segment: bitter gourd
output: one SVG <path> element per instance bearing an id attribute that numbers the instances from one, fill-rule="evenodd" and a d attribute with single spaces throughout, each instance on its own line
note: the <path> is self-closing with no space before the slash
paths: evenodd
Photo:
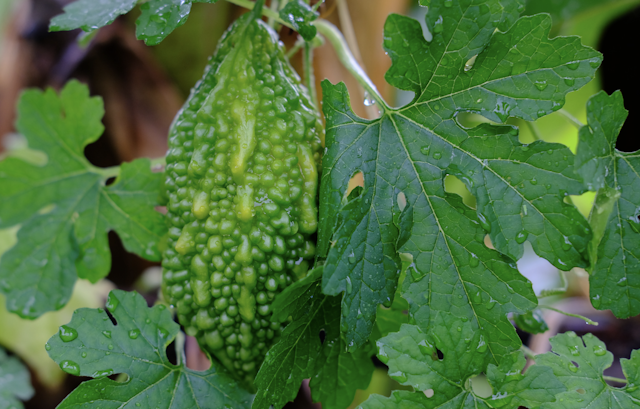
<path id="1" fill-rule="evenodd" d="M 166 168 L 167 215 L 170 225 L 168 243 L 163 260 L 163 291 L 166 298 L 176 308 L 179 320 L 189 334 L 242 381 L 250 384 L 269 348 L 282 329 L 281 323 L 271 321 L 271 304 L 276 294 L 305 273 L 315 253 L 313 237 L 317 227 L 317 195 L 322 126 L 320 118 L 299 78 L 288 62 L 275 32 L 252 14 L 240 18 L 224 35 L 201 80 L 195 87 L 171 127 Z"/>

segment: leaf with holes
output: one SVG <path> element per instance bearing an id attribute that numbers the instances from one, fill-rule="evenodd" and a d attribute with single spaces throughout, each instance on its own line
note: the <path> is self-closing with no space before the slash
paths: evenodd
<path id="1" fill-rule="evenodd" d="M 418 326 L 403 324 L 399 332 L 390 334 L 377 342 L 379 352 L 378 357 L 389 366 L 389 375 L 402 384 L 412 386 L 416 392 L 396 391 L 389 398 L 373 395 L 362 405 L 362 409 L 385 408 L 466 408 L 516 407 L 524 405 L 530 408 L 537 408 L 541 403 L 554 401 L 555 394 L 566 390 L 549 368 L 544 367 L 532 368 L 522 374 L 526 362 L 520 351 L 504 357 L 499 367 L 489 364 L 487 378 L 493 389 L 492 396 L 485 398 L 476 395 L 466 386 L 469 379 L 479 374 L 491 359 L 483 336 L 478 333 L 468 321 L 454 320 L 449 317 L 439 321 L 437 327 L 432 327 L 428 333 L 424 333 Z"/>
<path id="2" fill-rule="evenodd" d="M 593 306 L 598 309 L 610 309 L 617 317 L 624 318 L 640 314 L 640 151 L 625 153 L 615 149 L 617 137 L 627 116 L 620 90 L 609 96 L 602 91 L 591 98 L 587 105 L 588 125 L 580 129 L 576 161 L 577 172 L 581 174 L 590 190 L 598 190 L 595 204 L 589 219 L 594 233 L 589 252 L 591 260 L 590 295 Z"/>
<path id="3" fill-rule="evenodd" d="M 34 392 L 30 382 L 30 375 L 28 369 L 21 363 L 17 357 L 8 357 L 4 349 L 0 348 L 0 408 L 5 409 L 21 409 L 24 407 L 20 401 L 24 401 L 28 400 L 33 396 Z"/>
<path id="4" fill-rule="evenodd" d="M 0 162 L 0 229 L 22 224 L 18 234 L 18 243 L 4 254 L 0 260 L 0 290 L 7 295 L 7 309 L 25 318 L 36 318 L 45 312 L 62 308 L 68 301 L 77 277 L 89 279 L 94 282 L 107 275 L 112 263 L 106 234 L 112 229 L 118 233 L 126 249 L 150 260 L 157 261 L 161 257 L 158 244 L 166 229 L 162 214 L 153 211 L 158 202 L 162 176 L 151 172 L 149 159 L 140 159 L 122 165 L 113 184 L 105 186 L 109 176 L 104 170 L 93 166 L 84 156 L 84 147 L 98 139 L 103 130 L 101 119 L 104 112 L 101 98 L 90 98 L 87 87 L 71 80 L 58 96 L 52 89 L 46 91 L 30 90 L 23 93 L 18 104 L 17 128 L 26 138 L 31 149 L 43 151 L 49 157 L 46 165 L 38 166 L 14 157 L 8 157 Z"/>
<path id="5" fill-rule="evenodd" d="M 556 402 L 543 405 L 541 409 L 573 409 L 594 408 L 623 409 L 636 407 L 640 399 L 640 392 L 637 385 L 640 385 L 640 351 L 634 350 L 631 355 L 631 359 L 621 359 L 620 363 L 629 384 L 623 388 L 615 388 L 608 385 L 603 377 L 603 371 L 612 365 L 613 355 L 607 351 L 604 343 L 590 333 L 580 338 L 573 332 L 568 332 L 551 338 L 552 352 L 541 355 L 535 356 L 536 366 L 543 365 L 551 368 L 556 377 L 565 385 L 567 391 L 558 395 Z"/>
<path id="6" fill-rule="evenodd" d="M 107 308 L 115 320 L 114 324 L 103 309 L 77 309 L 70 323 L 60 327 L 59 334 L 53 336 L 46 345 L 49 355 L 65 372 L 77 376 L 89 376 L 97 379 L 84 382 L 77 388 L 59 405 L 58 409 L 86 407 L 116 408 L 125 407 L 161 408 L 212 407 L 250 408 L 253 396 L 238 385 L 229 375 L 213 366 L 208 371 L 200 372 L 186 368 L 181 362 L 174 366 L 168 359 L 165 350 L 179 332 L 179 326 L 173 320 L 170 312 L 162 304 L 148 309 L 145 299 L 137 293 L 114 290 L 109 296 Z M 128 380 L 124 382 L 114 381 L 106 377 L 113 374 L 128 374 Z"/>
<path id="7" fill-rule="evenodd" d="M 580 194 L 585 190 L 580 177 L 573 170 L 574 157 L 567 147 L 540 141 L 527 145 L 520 144 L 515 126 L 485 124 L 470 129 L 458 122 L 457 113 L 474 112 L 500 124 L 512 116 L 531 121 L 562 108 L 565 95 L 591 81 L 602 56 L 573 37 L 548 38 L 551 21 L 547 14 L 517 19 L 524 6 L 519 0 L 433 0 L 425 20 L 434 39 L 426 41 L 419 23 L 411 18 L 391 14 L 385 25 L 384 45 L 393 63 L 385 77 L 391 85 L 416 93 L 413 102 L 396 110 L 383 106 L 380 119 L 364 120 L 352 113 L 345 85 L 323 82 L 323 108 L 327 122 L 327 152 L 323 159 L 318 253 L 326 258 L 323 282 L 325 294 L 345 293 L 343 311 L 350 311 L 343 319 L 347 341 L 362 344 L 375 317 L 372 306 L 383 302 L 394 293 L 397 276 L 396 251 L 410 253 L 415 263 L 403 286 L 403 297 L 409 301 L 411 313 L 421 327 L 429 327 L 431 318 L 444 313 L 466 318 L 482 332 L 496 360 L 520 346 L 520 341 L 505 315 L 512 312 L 522 313 L 533 308 L 537 301 L 528 281 L 519 274 L 511 260 L 522 257 L 524 240 L 528 240 L 538 254 L 563 271 L 586 264 L 585 256 L 590 235 L 589 225 L 574 206 L 564 202 L 565 196 Z M 397 246 L 398 229 L 392 223 L 398 191 L 403 193 L 414 214 L 411 238 L 402 246 Z M 365 189 L 346 217 L 341 217 L 340 203 L 352 174 L 363 172 Z M 443 179 L 448 174 L 459 177 L 476 197 L 477 209 L 472 211 L 455 195 L 445 193 Z M 488 232 L 495 248 L 510 259 L 486 248 L 483 241 Z M 364 318 L 356 318 L 360 309 Z"/>

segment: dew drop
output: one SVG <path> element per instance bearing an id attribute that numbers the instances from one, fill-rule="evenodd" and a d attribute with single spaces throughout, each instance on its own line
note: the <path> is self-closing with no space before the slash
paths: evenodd
<path id="1" fill-rule="evenodd" d="M 112 335 L 111 332 L 112 331 L 104 330 L 106 331 L 102 331 L 102 333 L 106 338 L 110 339 Z"/>
<path id="2" fill-rule="evenodd" d="M 348 275 L 346 278 L 346 290 L 347 294 L 351 294 L 351 293 L 353 290 L 353 286 L 351 280 L 351 279 Z"/>
<path id="3" fill-rule="evenodd" d="M 470 71 L 473 67 L 475 63 L 477 56 L 477 55 L 471 58 L 465 63 L 464 70 L 466 72 Z"/>
<path id="4" fill-rule="evenodd" d="M 600 295 L 596 295 L 596 296 L 591 297 L 591 301 L 594 308 L 598 309 L 601 304 Z"/>
<path id="5" fill-rule="evenodd" d="M 569 362 L 567 366 L 568 366 L 568 368 L 571 372 L 575 373 L 579 370 L 578 369 L 573 363 Z"/>
<path id="6" fill-rule="evenodd" d="M 109 312 L 113 313 L 118 306 L 120 301 L 116 298 L 114 294 L 110 293 L 107 302 L 105 306 Z"/>
<path id="7" fill-rule="evenodd" d="M 355 264 L 356 262 L 356 258 L 353 250 L 352 250 L 350 255 L 348 256 L 348 260 L 350 264 Z"/>
<path id="8" fill-rule="evenodd" d="M 564 236 L 564 241 L 562 245 L 562 249 L 565 251 L 569 251 L 572 247 L 572 243 L 570 242 L 568 237 Z"/>
<path id="9" fill-rule="evenodd" d="M 516 235 L 515 240 L 518 244 L 522 244 L 527 238 L 529 233 L 527 231 L 523 230 Z"/>
<path id="10" fill-rule="evenodd" d="M 365 91 L 364 96 L 364 100 L 363 102 L 365 106 L 372 106 L 377 103 L 376 102 L 375 99 L 373 99 L 367 91 Z"/>
<path id="11" fill-rule="evenodd" d="M 82 358 L 86 358 L 87 357 L 87 353 L 86 352 L 82 352 L 81 355 Z"/>
<path id="12" fill-rule="evenodd" d="M 491 230 L 491 226 L 487 221 L 485 216 L 481 213 L 477 213 L 478 218 L 481 226 L 485 231 L 490 232 Z"/>
<path id="13" fill-rule="evenodd" d="M 453 5 L 453 0 L 445 0 L 444 3 L 444 7 L 449 8 Z"/>
<path id="14" fill-rule="evenodd" d="M 623 277 L 619 280 L 618 280 L 616 284 L 619 286 L 623 287 L 627 285 L 627 276 Z"/>
<path id="15" fill-rule="evenodd" d="M 564 81 L 566 85 L 571 87 L 572 86 L 575 84 L 575 79 L 571 78 L 564 78 Z"/>
<path id="16" fill-rule="evenodd" d="M 98 378 L 112 375 L 114 371 L 112 370 L 114 369 L 105 369 L 107 370 L 103 370 L 95 371 L 92 375 L 93 378 Z"/>
<path id="17" fill-rule="evenodd" d="M 443 155 L 439 152 L 434 152 L 432 156 L 433 156 L 434 159 L 439 160 L 442 156 Z"/>
<path id="18" fill-rule="evenodd" d="M 140 334 L 140 331 L 137 329 L 131 329 L 128 334 L 130 339 L 137 339 Z"/>
<path id="19" fill-rule="evenodd" d="M 433 31 L 436 34 L 441 33 L 443 30 L 443 17 L 440 15 L 434 24 Z"/>
<path id="20" fill-rule="evenodd" d="M 474 253 L 470 253 L 469 263 L 472 268 L 477 267 L 479 264 L 479 259 Z"/>
<path id="21" fill-rule="evenodd" d="M 575 62 L 573 62 L 566 64 L 567 67 L 572 70 L 576 70 L 579 66 L 581 64 L 577 61 Z"/>
<path id="22" fill-rule="evenodd" d="M 80 368 L 78 364 L 73 361 L 69 360 L 65 360 L 60 363 L 60 367 L 63 371 L 72 375 L 77 376 L 80 374 Z"/>
<path id="23" fill-rule="evenodd" d="M 403 372 L 397 371 L 398 372 L 390 373 L 389 374 L 390 378 L 391 377 L 400 383 L 406 382 L 408 378 L 407 377 Z"/>
<path id="24" fill-rule="evenodd" d="M 547 88 L 548 85 L 546 81 L 535 81 L 534 83 L 536 88 L 540 91 L 542 91 Z"/>
<path id="25" fill-rule="evenodd" d="M 483 353 L 487 351 L 488 346 L 485 342 L 483 336 L 484 335 L 480 335 L 480 339 L 477 348 L 476 348 L 479 353 Z"/>
<path id="26" fill-rule="evenodd" d="M 579 346 L 574 346 L 569 348 L 570 351 L 573 356 L 580 356 Z"/>
<path id="27" fill-rule="evenodd" d="M 59 335 L 62 341 L 65 342 L 70 342 L 74 340 L 78 337 L 78 333 L 75 329 L 65 325 L 63 325 L 59 327 Z"/>
<path id="28" fill-rule="evenodd" d="M 537 185 L 538 182 L 537 181 L 534 177 L 530 182 L 532 185 Z"/>
<path id="29" fill-rule="evenodd" d="M 430 147 L 428 146 L 423 146 L 420 150 L 421 153 L 425 155 L 428 155 L 430 150 Z"/>
<path id="30" fill-rule="evenodd" d="M 51 349 L 51 345 L 47 343 L 45 345 L 45 349 L 46 351 L 50 351 Z"/>

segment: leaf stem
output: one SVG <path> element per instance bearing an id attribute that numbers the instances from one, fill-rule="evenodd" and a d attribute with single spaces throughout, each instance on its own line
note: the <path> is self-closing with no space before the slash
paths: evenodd
<path id="1" fill-rule="evenodd" d="M 561 286 L 557 288 L 549 289 L 542 290 L 540 293 L 539 298 L 543 298 L 556 295 L 561 295 L 565 293 L 568 289 L 568 285 L 566 277 L 565 272 L 559 269 L 559 275 L 561 282 Z"/>
<path id="2" fill-rule="evenodd" d="M 603 378 L 605 381 L 609 381 L 624 384 L 628 384 L 628 380 L 621 378 L 610 376 L 608 376 L 604 375 Z"/>
<path id="3" fill-rule="evenodd" d="M 580 315 L 576 314 L 569 313 L 546 305 L 539 305 L 539 308 L 547 309 L 567 316 L 572 317 L 578 318 L 585 321 L 587 324 L 591 325 L 598 326 L 598 323 L 590 319 Z"/>
<path id="4" fill-rule="evenodd" d="M 343 35 L 334 25 L 327 21 L 322 19 L 317 19 L 313 24 L 321 34 L 327 38 L 336 51 L 341 62 L 378 104 L 381 108 L 387 111 L 391 110 L 382 97 L 373 83 L 358 63 L 351 52 Z"/>
<path id="5" fill-rule="evenodd" d="M 561 109 L 557 111 L 570 121 L 577 129 L 581 129 L 581 128 L 586 125 L 584 124 L 574 116 L 566 110 L 565 109 Z"/>
<path id="6" fill-rule="evenodd" d="M 308 89 L 310 95 L 311 101 L 315 104 L 316 110 L 320 110 L 317 95 L 315 84 L 315 78 L 313 66 L 313 48 L 312 44 L 308 42 L 304 42 L 303 68 L 304 70 L 304 80 Z"/>
<path id="7" fill-rule="evenodd" d="M 357 39 L 350 15 L 349 9 L 346 0 L 335 0 L 336 2 L 340 24 L 345 39 L 356 61 L 365 73 L 364 69 L 364 65 L 358 44 Z M 370 119 L 378 118 L 379 114 L 376 108 L 372 105 L 365 104 L 365 108 Z M 368 99 L 366 93 L 361 83 L 360 89 L 363 99 Z"/>
<path id="8" fill-rule="evenodd" d="M 303 38 L 299 36 L 297 40 L 293 46 L 287 52 L 285 56 L 289 60 L 303 47 L 305 43 L 304 39 Z"/>
<path id="9" fill-rule="evenodd" d="M 279 0 L 271 0 L 270 9 L 270 10 L 279 15 L 278 11 L 279 9 Z M 276 22 L 274 17 L 270 15 L 267 22 L 270 27 L 274 29 L 276 28 Z"/>
<path id="10" fill-rule="evenodd" d="M 292 28 L 290 25 L 279 18 L 279 13 L 268 8 L 263 8 L 262 14 L 268 18 L 273 20 L 278 23 L 286 26 Z M 253 1 L 247 0 L 227 0 L 227 2 L 252 10 L 254 8 L 255 4 Z"/>
<path id="11" fill-rule="evenodd" d="M 535 140 L 543 140 L 543 139 L 540 132 L 538 127 L 534 122 L 526 121 L 525 122 L 529 128 Z"/>
<path id="12" fill-rule="evenodd" d="M 534 358 L 535 360 L 535 353 L 528 347 L 524 345 L 522 345 L 520 349 L 524 353 L 525 357 L 533 360 Z"/>

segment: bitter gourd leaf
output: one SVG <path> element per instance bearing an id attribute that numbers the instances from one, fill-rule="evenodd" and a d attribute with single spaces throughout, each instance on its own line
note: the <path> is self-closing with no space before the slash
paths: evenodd
<path id="1" fill-rule="evenodd" d="M 353 400 L 357 389 L 363 389 L 368 386 L 374 369 L 370 358 L 372 354 L 368 348 L 361 348 L 353 353 L 347 353 L 345 343 L 340 336 L 340 297 L 322 295 L 320 281 L 323 269 L 317 268 L 306 277 L 286 288 L 276 299 L 273 304 L 275 319 L 285 323 L 290 316 L 293 320 L 288 324 L 279 340 L 269 351 L 256 377 L 255 384 L 258 389 L 253 409 L 282 408 L 287 401 L 292 401 L 296 396 L 303 379 L 311 378 L 310 384 L 312 400 L 316 402 L 322 402 L 323 408 L 332 409 L 345 409 Z"/>
<path id="2" fill-rule="evenodd" d="M 573 155 L 565 146 L 538 141 L 526 146 L 518 141 L 518 128 L 502 124 L 511 116 L 531 121 L 562 108 L 565 95 L 591 81 L 602 56 L 573 37 L 547 38 L 551 24 L 548 14 L 517 18 L 525 6 L 519 0 L 431 0 L 426 21 L 433 40 L 427 41 L 417 20 L 390 14 L 385 25 L 384 45 L 393 63 L 385 77 L 391 85 L 416 93 L 412 103 L 397 109 L 382 107 L 381 118 L 367 121 L 356 116 L 351 109 L 345 85 L 323 82 L 323 108 L 327 122 L 327 153 L 323 156 L 318 254 L 327 258 L 324 267 L 324 293 L 331 294 L 345 293 L 342 320 L 348 345 L 365 343 L 375 318 L 375 306 L 394 294 L 397 275 L 396 251 L 411 254 L 414 263 L 403 285 L 402 296 L 409 301 L 412 316 L 423 329 L 431 326 L 431 319 L 442 313 L 469 320 L 484 337 L 495 362 L 520 346 L 520 341 L 505 315 L 530 311 L 537 301 L 529 282 L 519 274 L 513 261 L 523 256 L 523 241 L 529 240 L 537 254 L 564 270 L 586 265 L 585 254 L 590 235 L 589 225 L 573 205 L 564 202 L 565 196 L 583 193 L 582 179 L 573 172 Z M 397 234 L 391 223 L 397 191 L 403 192 L 414 211 L 411 238 L 400 249 L 393 246 Z M 351 178 L 357 171 L 364 174 L 364 189 L 360 207 L 349 213 L 336 234 L 332 236 L 339 211 L 335 204 L 340 202 Z M 466 207 L 458 196 L 445 192 L 443 180 L 447 174 L 459 177 L 476 198 L 477 210 Z M 484 124 L 468 129 L 457 120 L 460 112 L 475 112 L 498 124 Z M 498 252 L 488 249 L 483 242 L 487 233 Z"/>
<path id="3" fill-rule="evenodd" d="M 113 408 L 130 407 L 179 409 L 186 408 L 227 408 L 250 409 L 253 395 L 241 388 L 225 370 L 214 365 L 209 370 L 201 372 L 186 368 L 181 355 L 176 366 L 167 359 L 166 348 L 173 341 L 180 330 L 179 325 L 174 322 L 170 311 L 163 304 L 149 308 L 144 298 L 137 293 L 115 290 L 110 293 L 106 307 L 115 323 L 105 310 L 84 308 L 76 310 L 71 321 L 59 328 L 59 333 L 51 337 L 45 347 L 53 360 L 66 372 L 72 375 L 96 378 L 82 383 L 59 405 L 58 409 L 73 408 Z M 128 380 L 120 382 L 107 378 L 113 374 L 127 374 Z"/>
<path id="4" fill-rule="evenodd" d="M 30 149 L 44 152 L 48 158 L 45 164 L 34 164 L 10 156 L 0 162 L 0 229 L 21 224 L 17 244 L 3 254 L 0 260 L 0 289 L 7 297 L 7 309 L 25 318 L 33 319 L 48 311 L 60 309 L 68 302 L 77 276 L 95 282 L 108 274 L 112 263 L 106 234 L 111 230 L 117 232 L 126 249 L 154 262 L 160 259 L 159 240 L 167 232 L 162 215 L 154 210 L 159 198 L 162 177 L 160 173 L 152 173 L 148 159 L 139 159 L 123 164 L 113 184 L 105 186 L 109 176 L 86 160 L 83 151 L 88 144 L 97 140 L 102 132 L 103 103 L 99 97 L 90 97 L 87 87 L 76 81 L 70 81 L 58 95 L 51 88 L 44 92 L 37 90 L 25 91 L 18 102 L 17 130 L 26 137 Z"/>
<path id="5" fill-rule="evenodd" d="M 615 147 L 618 135 L 627 116 L 627 112 L 624 108 L 622 95 L 618 90 L 609 96 L 602 91 L 591 98 L 587 104 L 588 125 L 580 129 L 576 162 L 577 172 L 581 174 L 590 190 L 597 190 L 596 201 L 589 218 L 594 233 L 589 252 L 591 262 L 590 271 L 590 296 L 593 306 L 598 309 L 610 309 L 617 317 L 624 318 L 640 314 L 640 151 L 629 153 L 618 151 Z"/>
<path id="6" fill-rule="evenodd" d="M 80 28 L 86 32 L 90 32 L 112 23 L 118 16 L 128 13 L 138 4 L 138 0 L 112 0 L 106 1 L 84 0 L 78 0 L 64 6 L 64 13 L 53 18 L 49 27 L 51 31 L 66 31 Z M 147 45 L 157 45 L 174 30 L 185 23 L 190 12 L 193 0 L 150 0 L 141 4 L 140 9 L 141 13 L 136 22 L 136 35 L 138 39 L 144 40 Z M 214 3 L 219 0 L 198 0 L 194 2 L 207 3 Z"/>
<path id="7" fill-rule="evenodd" d="M 31 385 L 29 371 L 20 361 L 16 356 L 12 357 L 8 356 L 5 350 L 0 347 L 0 409 L 23 409 L 24 407 L 21 402 L 29 399 L 33 396 L 34 391 Z"/>
<path id="8" fill-rule="evenodd" d="M 292 27 L 307 41 L 311 41 L 316 36 L 317 30 L 314 26 L 310 24 L 313 21 L 318 17 L 318 13 L 313 10 L 308 4 L 301 0 L 292 0 L 287 3 L 284 8 L 281 9 L 279 13 L 281 19 L 291 24 Z"/>
<path id="9" fill-rule="evenodd" d="M 171 128 L 167 160 L 165 186 L 168 199 L 169 242 L 164 255 L 164 292 L 168 300 L 177 307 L 178 316 L 188 333 L 246 384 L 251 384 L 268 349 L 281 332 L 283 325 L 271 319 L 273 299 L 280 291 L 305 274 L 315 255 L 314 234 L 317 227 L 317 193 L 322 127 L 319 115 L 288 61 L 274 31 L 257 17 L 255 10 L 237 21 L 224 36 L 201 82 L 197 85 Z"/>
<path id="10" fill-rule="evenodd" d="M 492 396 L 482 397 L 475 394 L 469 383 L 470 378 L 479 374 L 491 359 L 484 339 L 468 321 L 456 320 L 443 316 L 440 322 L 425 333 L 418 326 L 403 324 L 399 332 L 390 334 L 377 341 L 378 357 L 389 366 L 389 375 L 402 384 L 412 386 L 414 391 L 395 391 L 389 398 L 374 394 L 361 405 L 361 409 L 437 408 L 441 409 L 458 408 L 469 409 L 525 406 L 531 409 L 539 407 L 542 403 L 554 401 L 555 395 L 566 390 L 549 367 L 535 366 L 522 373 L 526 362 L 521 352 L 515 352 L 505 357 L 499 366 L 488 364 L 487 379 L 492 388 Z"/>
<path id="11" fill-rule="evenodd" d="M 543 365 L 551 368 L 556 377 L 565 385 L 567 391 L 557 395 L 555 402 L 543 404 L 542 409 L 565 409 L 600 408 L 622 409 L 636 407 L 640 401 L 640 392 L 637 387 L 640 383 L 640 351 L 636 350 L 632 351 L 630 359 L 621 359 L 620 364 L 628 382 L 624 388 L 618 388 L 608 385 L 603 377 L 603 371 L 612 365 L 613 359 L 613 354 L 607 350 L 605 344 L 590 333 L 580 338 L 573 332 L 566 332 L 550 339 L 552 351 L 535 357 L 536 366 Z"/>

